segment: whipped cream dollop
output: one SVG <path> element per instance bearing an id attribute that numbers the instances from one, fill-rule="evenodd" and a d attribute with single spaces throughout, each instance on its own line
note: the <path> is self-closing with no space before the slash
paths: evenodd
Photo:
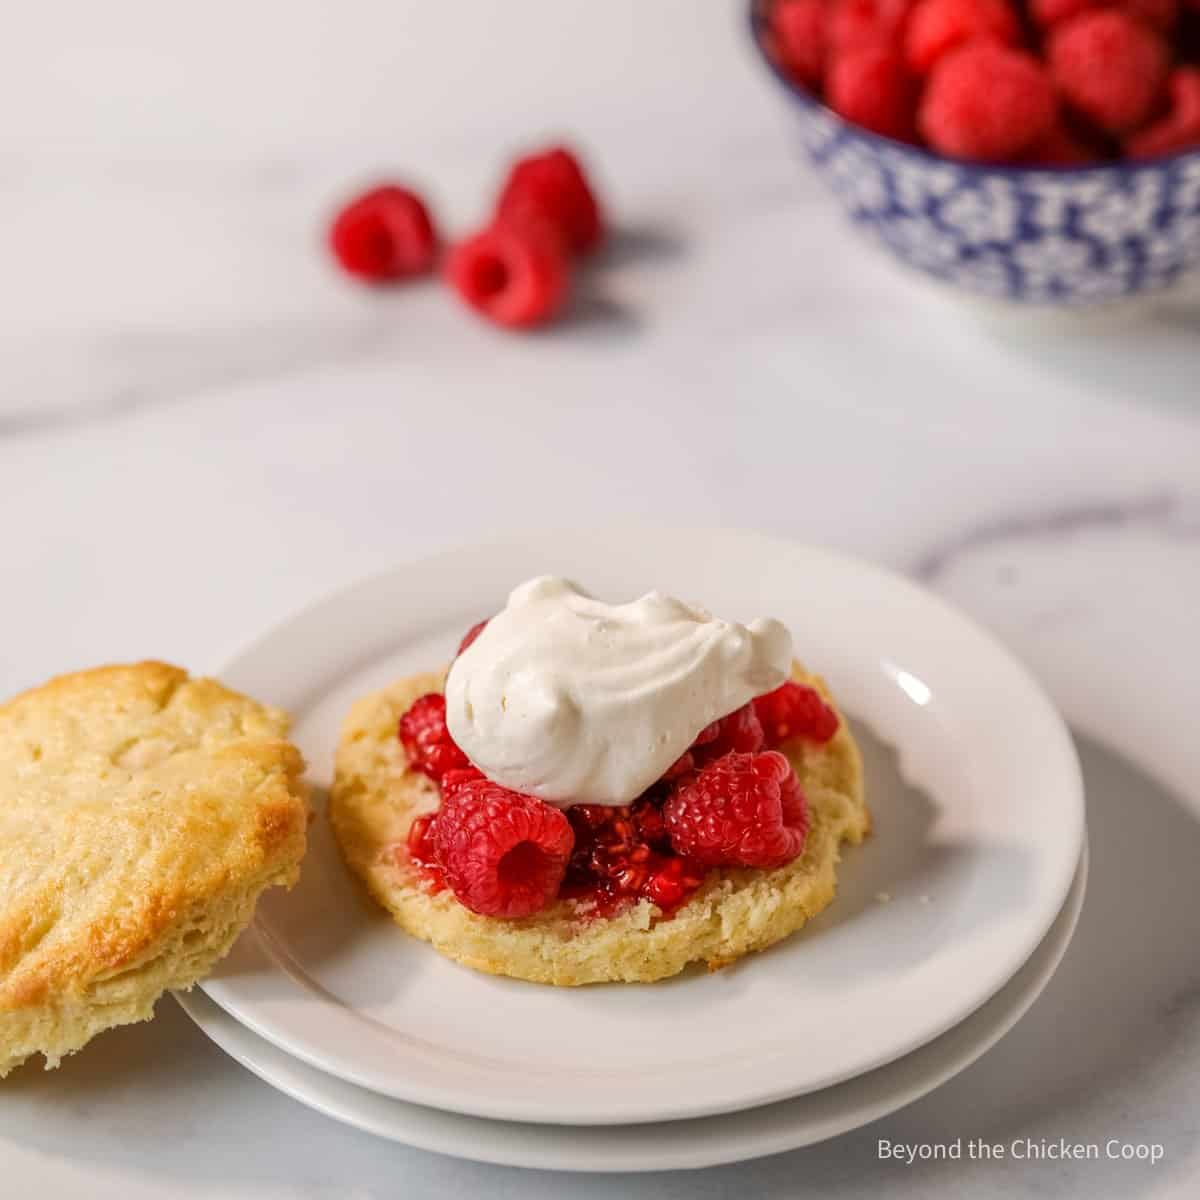
<path id="1" fill-rule="evenodd" d="M 450 733 L 469 759 L 493 781 L 562 807 L 580 803 L 614 806 L 632 803 L 684 753 L 705 726 L 784 682 L 790 671 L 792 643 L 788 629 L 778 621 L 763 618 L 743 625 L 714 618 L 707 611 L 653 591 L 627 604 L 610 605 L 595 599 L 565 579 L 548 576 L 527 581 L 512 592 L 505 607 L 453 664 L 446 682 L 446 717 Z"/>

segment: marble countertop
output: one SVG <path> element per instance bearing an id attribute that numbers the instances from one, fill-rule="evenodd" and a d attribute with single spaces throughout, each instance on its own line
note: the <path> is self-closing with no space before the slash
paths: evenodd
<path id="1" fill-rule="evenodd" d="M 915 281 L 848 230 L 797 157 L 783 103 L 743 42 L 739 4 L 677 0 L 454 5 L 316 0 L 191 8 L 117 0 L 70 17 L 26 6 L 20 17 L 23 52 L 0 79 L 0 490 L 6 558 L 0 693 L 94 662 L 155 655 L 209 671 L 277 619 L 341 584 L 432 549 L 546 525 L 590 524 L 611 516 L 754 527 L 846 549 L 913 574 L 988 625 L 1043 679 L 1075 729 L 1087 777 L 1093 875 L 1080 929 L 1057 977 L 1021 1024 L 972 1068 L 922 1101 L 867 1128 L 804 1151 L 696 1174 L 575 1178 L 474 1165 L 407 1149 L 342 1127 L 272 1091 L 211 1046 L 169 999 L 153 1024 L 112 1032 L 52 1075 L 26 1069 L 0 1087 L 0 1168 L 10 1194 L 58 1197 L 426 1197 L 461 1189 L 496 1196 L 793 1196 L 818 1183 L 825 1196 L 1193 1196 L 1200 1167 L 1200 743 L 1194 735 L 1200 696 L 1200 287 L 1084 317 L 1032 315 L 985 307 Z M 320 249 L 322 221 L 340 194 L 377 174 L 398 173 L 426 187 L 451 230 L 478 220 L 507 155 L 534 140 L 569 135 L 594 165 L 620 229 L 608 255 L 583 277 L 572 318 L 549 332 L 513 338 L 476 324 L 436 285 L 383 294 L 354 289 L 331 271 Z M 1161 1142 L 1162 1163 L 891 1164 L 877 1160 L 876 1140 L 937 1141 L 963 1137 Z"/>

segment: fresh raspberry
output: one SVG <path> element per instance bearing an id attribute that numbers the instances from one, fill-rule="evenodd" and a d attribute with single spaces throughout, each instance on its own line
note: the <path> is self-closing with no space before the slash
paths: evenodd
<path id="1" fill-rule="evenodd" d="M 487 618 L 472 626 L 463 637 L 457 649 L 455 657 L 460 656 L 478 637 L 481 634 L 488 623 Z"/>
<path id="2" fill-rule="evenodd" d="M 383 185 L 366 192 L 347 204 L 337 215 L 330 230 L 329 240 L 332 251 L 341 265 L 348 273 L 372 282 L 393 281 L 427 273 L 433 268 L 438 241 L 434 225 L 422 200 L 413 191 L 394 185 Z"/>
<path id="3" fill-rule="evenodd" d="M 541 231 L 533 227 L 519 227 L 500 221 L 460 243 L 451 252 L 446 271 L 450 284 L 470 306 L 499 325 L 516 328 L 535 326 L 552 318 L 566 300 L 568 281 L 568 264 L 559 247 Z"/>
<path id="4" fill-rule="evenodd" d="M 765 745 L 774 749 L 792 738 L 801 737 L 822 744 L 829 741 L 837 731 L 839 724 L 838 714 L 824 700 L 816 689 L 789 680 L 778 688 L 755 699 L 753 704 L 765 737 Z"/>
<path id="5" fill-rule="evenodd" d="M 904 24 L 913 0 L 832 0 L 827 29 L 827 44 L 830 51 L 839 56 L 850 51 L 869 46 L 896 46 L 900 40 Z"/>
<path id="6" fill-rule="evenodd" d="M 826 0 L 778 0 L 770 10 L 768 27 L 765 35 L 767 44 L 777 62 L 796 81 L 806 87 L 815 88 L 819 86 L 823 75 L 826 55 L 828 5 Z"/>
<path id="7" fill-rule="evenodd" d="M 867 45 L 838 54 L 828 75 L 826 93 L 829 106 L 848 121 L 881 135 L 902 140 L 912 140 L 915 102 L 914 82 L 899 51 L 880 45 Z"/>
<path id="8" fill-rule="evenodd" d="M 789 761 L 775 750 L 756 754 L 729 754 L 705 767 L 697 776 L 674 793 L 664 806 L 664 816 L 676 852 L 702 865 L 771 868 L 782 866 L 802 853 L 808 829 L 807 803 Z"/>
<path id="9" fill-rule="evenodd" d="M 1007 0 L 918 0 L 909 19 L 905 39 L 905 51 L 909 66 L 920 74 L 926 74 L 938 59 L 953 48 L 971 40 L 988 40 L 1008 45 L 1016 44 L 1020 39 L 1020 27 L 1015 11 Z"/>
<path id="10" fill-rule="evenodd" d="M 447 883 L 461 903 L 474 912 L 491 917 L 519 918 L 541 911 L 558 893 L 574 843 L 571 827 L 563 813 L 536 798 L 511 791 L 484 779 L 469 782 L 444 798 L 434 824 L 438 857 Z"/>
<path id="11" fill-rule="evenodd" d="M 1059 166 L 1081 165 L 1098 161 L 1101 156 L 1076 136 L 1061 120 L 1056 120 L 1051 129 L 1028 149 L 1020 160 L 1028 165 Z"/>
<path id="12" fill-rule="evenodd" d="M 560 234 L 574 253 L 585 253 L 595 248 L 603 238 L 603 221 L 599 205 L 577 158 L 568 149 L 556 147 L 539 154 L 520 159 L 512 167 L 497 202 L 496 215 L 501 222 L 517 226 L 548 224 Z"/>
<path id="13" fill-rule="evenodd" d="M 753 703 L 748 703 L 705 728 L 698 737 L 690 751 L 694 764 L 700 767 L 729 752 L 749 753 L 761 750 L 765 743 L 764 733 Z"/>
<path id="14" fill-rule="evenodd" d="M 1147 118 L 1161 94 L 1170 56 L 1164 39 L 1136 19 L 1116 9 L 1083 13 L 1052 28 L 1047 41 L 1047 60 L 1053 80 L 1065 102 L 1109 133 L 1122 134 L 1133 130 Z"/>
<path id="15" fill-rule="evenodd" d="M 1029 0 L 1029 11 L 1035 23 L 1045 29 L 1086 11 L 1105 8 L 1115 8 L 1124 11 L 1163 33 L 1169 33 L 1173 28 L 1178 17 L 1179 0 Z"/>
<path id="16" fill-rule="evenodd" d="M 1200 67 L 1180 67 L 1173 71 L 1168 80 L 1170 107 L 1166 116 L 1144 129 L 1130 140 L 1125 149 L 1131 158 L 1148 158 L 1180 151 L 1200 146 Z"/>
<path id="17" fill-rule="evenodd" d="M 485 778 L 482 772 L 473 766 L 468 766 L 461 768 L 455 768 L 445 771 L 438 781 L 440 792 L 443 797 L 449 796 L 462 787 Z"/>
<path id="18" fill-rule="evenodd" d="M 444 695 L 432 693 L 419 697 L 399 719 L 398 736 L 406 752 L 411 767 L 439 783 L 448 772 L 471 767 L 469 761 L 453 740 L 446 725 L 446 705 Z"/>
<path id="19" fill-rule="evenodd" d="M 973 42 L 955 49 L 935 63 L 919 109 L 918 124 L 930 147 L 944 154 L 959 158 L 1000 162 L 1014 160 L 1048 133 L 1056 120 L 1056 102 L 1050 79 L 1040 63 L 1027 53 L 989 42 Z"/>

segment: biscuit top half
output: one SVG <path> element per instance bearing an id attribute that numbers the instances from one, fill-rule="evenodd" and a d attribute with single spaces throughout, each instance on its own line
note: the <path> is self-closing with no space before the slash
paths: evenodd
<path id="1" fill-rule="evenodd" d="M 151 958 L 159 941 L 182 922 L 197 922 L 208 906 L 283 870 L 294 873 L 304 848 L 307 811 L 301 781 L 304 760 L 287 739 L 287 717 L 207 679 L 192 679 L 181 669 L 157 661 L 100 668 L 61 677 L 0 705 L 0 1010 L 66 1000 Z"/>

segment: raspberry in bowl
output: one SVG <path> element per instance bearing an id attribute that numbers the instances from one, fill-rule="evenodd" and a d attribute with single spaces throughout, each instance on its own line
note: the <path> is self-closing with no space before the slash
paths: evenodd
<path id="1" fill-rule="evenodd" d="M 448 671 L 408 678 L 358 702 L 347 716 L 336 759 L 329 815 L 346 864 L 402 927 L 452 959 L 481 971 L 563 986 L 610 981 L 654 981 L 702 961 L 713 970 L 790 935 L 833 900 L 841 845 L 861 842 L 870 828 L 858 748 L 822 681 L 794 664 L 789 631 L 772 619 L 738 625 L 656 592 L 627 604 L 604 604 L 559 577 L 538 577 L 514 589 L 502 611 L 469 631 Z"/>
<path id="2" fill-rule="evenodd" d="M 1200 8 L 1194 0 L 782 0 L 754 0 L 750 6 L 752 36 L 765 61 L 790 94 L 806 154 L 854 222 L 902 261 L 926 274 L 977 293 L 1029 304 L 1077 305 L 1121 298 L 1171 284 L 1200 261 Z"/>

